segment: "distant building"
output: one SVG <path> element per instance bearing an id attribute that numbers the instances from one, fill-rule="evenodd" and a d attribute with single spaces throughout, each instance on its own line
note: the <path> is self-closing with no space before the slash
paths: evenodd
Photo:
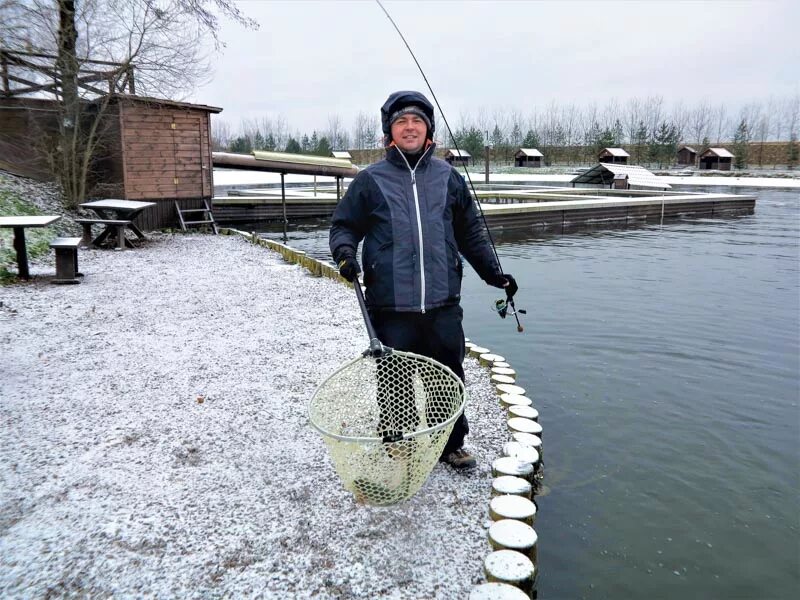
<path id="1" fill-rule="evenodd" d="M 346 159 L 352 161 L 352 157 L 350 153 L 347 151 L 332 151 L 331 153 L 331 157 L 339 159 Z"/>
<path id="2" fill-rule="evenodd" d="M 601 163 L 574 177 L 571 181 L 572 187 L 576 187 L 576 183 L 584 187 L 598 187 L 614 189 L 659 189 L 663 190 L 670 189 L 670 185 L 644 167 L 631 165 L 621 165 L 609 163 Z"/>
<path id="3" fill-rule="evenodd" d="M 469 166 L 472 161 L 472 156 L 468 152 L 464 150 L 449 149 L 445 151 L 444 160 L 454 166 L 458 166 L 462 165 Z"/>
<path id="4" fill-rule="evenodd" d="M 630 155 L 622 148 L 604 148 L 598 155 L 599 162 L 603 163 L 626 164 Z"/>
<path id="5" fill-rule="evenodd" d="M 543 154 L 536 149 L 526 148 L 519 148 L 515 155 L 515 166 L 520 167 L 542 167 Z"/>
<path id="6" fill-rule="evenodd" d="M 677 164 L 687 166 L 695 166 L 697 161 L 697 152 L 693 147 L 685 146 L 681 146 L 677 153 Z"/>
<path id="7" fill-rule="evenodd" d="M 699 169 L 709 169 L 730 171 L 734 155 L 725 148 L 707 148 L 699 157 Z"/>

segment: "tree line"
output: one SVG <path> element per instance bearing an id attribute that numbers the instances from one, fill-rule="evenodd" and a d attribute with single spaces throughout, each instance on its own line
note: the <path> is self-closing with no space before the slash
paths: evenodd
<path id="1" fill-rule="evenodd" d="M 456 146 L 481 160 L 488 145 L 494 160 L 510 163 L 517 148 L 537 148 L 545 155 L 545 159 L 568 164 L 578 164 L 594 158 L 602 148 L 627 146 L 635 164 L 663 165 L 671 163 L 680 144 L 696 144 L 698 152 L 711 146 L 733 145 L 739 166 L 763 163 L 763 145 L 770 141 L 789 141 L 789 153 L 797 144 L 800 121 L 800 93 L 791 96 L 750 102 L 735 111 L 724 103 L 713 104 L 704 100 L 692 105 L 679 101 L 668 105 L 661 95 L 630 99 L 624 102 L 614 99 L 601 106 L 597 104 L 552 103 L 525 113 L 515 108 L 491 109 L 481 108 L 460 115 L 451 138 L 440 113 L 436 115 L 438 145 L 450 148 Z M 309 133 L 292 129 L 284 117 L 242 120 L 236 131 L 225 119 L 214 117 L 212 124 L 212 144 L 215 149 L 248 153 L 254 150 L 268 150 L 325 155 L 335 150 L 361 150 L 382 147 L 382 134 L 378 114 L 360 111 L 348 128 L 339 115 L 329 115 L 327 127 Z M 755 152 L 749 149 L 755 141 L 757 147 Z"/>

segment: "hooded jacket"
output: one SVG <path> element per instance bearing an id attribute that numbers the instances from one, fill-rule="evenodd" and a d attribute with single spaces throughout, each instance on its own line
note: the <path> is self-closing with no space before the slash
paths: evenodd
<path id="1" fill-rule="evenodd" d="M 413 169 L 397 146 L 390 146 L 384 159 L 366 168 L 355 177 L 333 214 L 329 242 L 334 260 L 338 263 L 347 255 L 353 255 L 363 239 L 362 262 L 367 302 L 371 309 L 422 312 L 438 307 L 456 304 L 460 301 L 463 270 L 460 252 L 484 280 L 494 285 L 502 273 L 463 177 L 449 164 L 433 156 L 435 145 L 430 143 Z M 385 131 L 389 129 L 388 116 L 408 104 L 417 104 L 430 110 L 430 118 L 433 125 L 433 108 L 424 96 L 415 92 L 399 92 L 392 95 L 382 109 Z M 400 101 L 390 102 L 398 94 L 403 95 Z"/>

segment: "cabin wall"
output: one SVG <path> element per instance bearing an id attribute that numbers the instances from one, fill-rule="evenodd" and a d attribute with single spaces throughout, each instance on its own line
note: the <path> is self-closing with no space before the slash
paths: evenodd
<path id="1" fill-rule="evenodd" d="M 203 206 L 202 198 L 211 199 L 213 190 L 208 112 L 187 108 L 139 103 L 121 103 L 120 112 L 121 144 L 125 199 L 156 202 L 157 206 L 144 212 L 145 227 L 150 228 L 177 226 L 178 220 L 174 205 L 176 200 L 183 208 L 198 208 Z"/>

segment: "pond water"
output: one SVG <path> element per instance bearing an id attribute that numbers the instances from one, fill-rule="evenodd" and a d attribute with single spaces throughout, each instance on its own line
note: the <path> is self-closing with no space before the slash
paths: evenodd
<path id="1" fill-rule="evenodd" d="M 746 189 L 759 198 L 753 216 L 673 221 L 657 226 L 576 232 L 559 236 L 511 232 L 494 234 L 504 269 L 515 275 L 520 287 L 516 306 L 527 309 L 524 334 L 517 333 L 513 319 L 501 320 L 491 307 L 498 294 L 467 268 L 463 289 L 466 335 L 508 359 L 542 415 L 546 494 L 539 497 L 539 598 L 794 598 L 800 583 L 800 199 L 797 191 Z M 325 223 L 291 228 L 289 244 L 328 259 Z M 281 238 L 277 228 L 268 237 Z"/>

